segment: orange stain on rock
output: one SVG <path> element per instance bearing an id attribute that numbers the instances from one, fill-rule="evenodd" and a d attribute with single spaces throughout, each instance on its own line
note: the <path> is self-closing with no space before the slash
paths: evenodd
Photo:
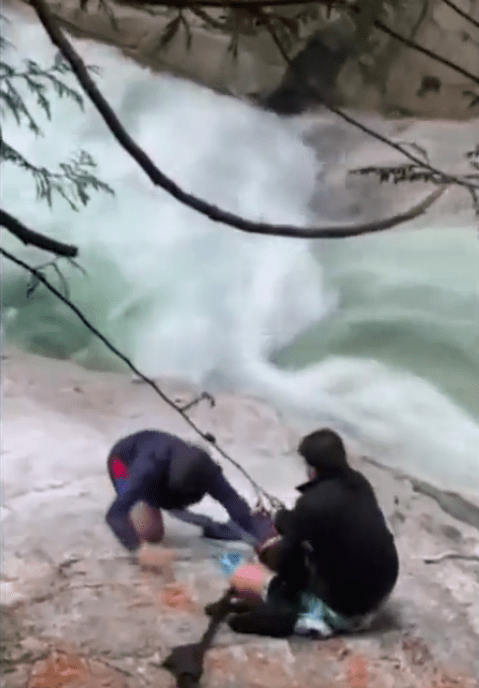
<path id="1" fill-rule="evenodd" d="M 179 611 L 183 611 L 193 613 L 197 611 L 197 606 L 183 585 L 175 583 L 164 586 L 160 593 L 160 599 L 163 604 L 168 607 Z"/>
<path id="2" fill-rule="evenodd" d="M 368 688 L 368 667 L 366 659 L 360 655 L 355 655 L 350 658 L 347 667 L 347 681 L 350 688 Z"/>
<path id="3" fill-rule="evenodd" d="M 127 688 L 127 685 L 119 673 L 101 662 L 95 661 L 73 652 L 55 650 L 44 660 L 39 660 L 34 664 L 25 688 Z"/>

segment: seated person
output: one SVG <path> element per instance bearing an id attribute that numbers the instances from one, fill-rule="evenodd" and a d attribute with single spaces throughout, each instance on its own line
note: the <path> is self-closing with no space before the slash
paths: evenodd
<path id="1" fill-rule="evenodd" d="M 348 465 L 344 446 L 340 437 L 327 428 L 305 436 L 297 449 L 308 465 L 309 481 L 297 488 L 301 494 L 292 511 L 282 510 L 276 515 L 275 526 L 281 537 L 260 552 L 259 559 L 277 574 L 268 581 L 268 569 L 260 564 L 248 564 L 235 569 L 230 582 L 240 598 L 232 608 L 236 613 L 229 617 L 229 627 L 238 632 L 283 637 L 298 633 L 313 633 L 324 637 L 340 631 L 349 631 L 367 627 L 374 613 L 390 594 L 398 577 L 399 563 L 395 544 L 376 499 L 373 489 L 365 477 Z"/>
<path id="2" fill-rule="evenodd" d="M 254 516 L 245 500 L 241 498 L 225 478 L 221 469 L 205 451 L 165 432 L 147 430 L 132 434 L 118 441 L 111 450 L 107 460 L 107 468 L 117 495 L 106 516 L 106 521 L 120 542 L 130 551 L 136 551 L 142 542 L 159 542 L 163 539 L 164 531 L 161 509 L 167 510 L 176 518 L 203 527 L 203 534 L 207 537 L 230 540 L 244 539 L 254 545 L 262 540 L 261 531 L 265 529 L 261 519 Z M 228 523 L 217 523 L 208 517 L 190 512 L 185 508 L 198 502 L 207 494 L 214 498 L 226 509 L 232 520 Z"/>

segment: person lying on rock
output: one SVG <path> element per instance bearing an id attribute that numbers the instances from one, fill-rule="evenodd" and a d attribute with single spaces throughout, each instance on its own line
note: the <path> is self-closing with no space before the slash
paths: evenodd
<path id="1" fill-rule="evenodd" d="M 175 518 L 202 527 L 204 537 L 225 540 L 237 540 L 244 539 L 254 545 L 262 542 L 272 526 L 259 514 L 252 513 L 247 503 L 233 488 L 226 479 L 222 471 L 205 450 L 191 445 L 178 437 L 164 432 L 145 430 L 120 439 L 112 448 L 107 459 L 107 469 L 117 495 L 106 515 L 106 520 L 115 535 L 125 548 L 133 552 L 142 547 L 142 552 L 149 552 L 147 544 L 162 542 L 164 531 L 161 509 L 166 510 Z M 187 507 L 199 502 L 207 494 L 220 503 L 227 511 L 231 519 L 228 523 L 218 523 L 205 516 L 188 511 Z"/>
<path id="2" fill-rule="evenodd" d="M 399 564 L 396 546 L 377 501 L 372 487 L 366 478 L 348 465 L 345 449 L 341 438 L 332 430 L 322 429 L 303 438 L 298 450 L 307 462 L 309 481 L 297 488 L 301 494 L 293 509 L 278 511 L 274 523 L 281 537 L 258 554 L 262 564 L 244 564 L 235 570 L 230 581 L 237 594 L 228 623 L 235 632 L 281 637 L 297 634 L 329 636 L 335 633 L 362 629 L 367 627 L 378 609 L 392 591 L 398 578 Z M 211 615 L 213 606 L 205 609 Z"/>

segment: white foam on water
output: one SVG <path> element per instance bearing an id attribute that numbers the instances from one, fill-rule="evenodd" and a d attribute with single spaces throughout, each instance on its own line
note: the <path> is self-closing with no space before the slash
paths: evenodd
<path id="1" fill-rule="evenodd" d="M 248 235 L 215 223 L 184 206 L 153 185 L 115 141 L 92 106 L 86 101 L 84 114 L 68 100 L 52 100 L 52 123 L 43 119 L 30 94 L 28 101 L 46 135 L 37 139 L 9 118 L 2 124 L 5 140 L 34 162 L 53 169 L 81 146 L 98 162 L 98 175 L 115 189 L 115 197 L 95 192 L 89 204 L 77 214 L 58 198 L 50 210 L 45 202 L 36 201 L 32 180 L 15 166 L 3 163 L 2 196 L 3 207 L 35 230 L 78 245 L 86 277 L 67 264 L 63 270 L 70 283 L 72 300 L 147 374 L 183 376 L 198 383 L 215 382 L 263 395 L 307 430 L 325 422 L 336 426 L 377 458 L 429 478 L 447 489 L 479 490 L 479 425 L 428 381 L 370 359 L 335 355 L 297 372 L 281 370 L 267 360 L 271 351 L 285 345 L 313 323 L 320 323 L 339 306 L 341 293 L 330 286 L 309 241 Z M 322 168 L 312 149 L 302 142 L 296 120 L 285 120 L 182 80 L 150 72 L 92 41 L 73 41 L 87 61 L 103 69 L 98 85 L 131 134 L 158 166 L 186 190 L 250 219 L 307 226 L 313 221 L 308 206 Z M 89 366 L 112 366 L 114 361 L 68 310 L 40 288 L 29 300 L 25 295 L 25 277 L 20 270 L 3 260 L 3 323 L 8 337 L 37 352 L 72 359 Z M 17 49 L 6 54 L 10 60 L 31 58 L 48 67 L 56 52 L 39 26 L 11 16 L 8 36 Z M 32 262 L 41 262 L 38 251 L 25 248 L 3 231 L 4 245 Z M 407 284 L 407 270 L 400 278 Z"/>

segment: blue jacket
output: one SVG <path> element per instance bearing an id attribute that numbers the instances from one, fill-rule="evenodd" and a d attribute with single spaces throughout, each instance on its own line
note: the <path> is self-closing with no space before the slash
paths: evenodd
<path id="1" fill-rule="evenodd" d="M 120 542 L 129 550 L 136 550 L 140 544 L 139 538 L 128 517 L 130 511 L 136 502 L 144 501 L 154 508 L 169 510 L 179 510 L 196 503 L 208 494 L 224 507 L 234 522 L 253 537 L 257 537 L 255 520 L 246 501 L 240 497 L 225 478 L 221 469 L 206 452 L 199 448 L 192 446 L 175 436 L 159 431 L 146 430 L 127 436 L 115 444 L 110 453 L 108 463 L 110 474 L 113 478 L 109 462 L 115 457 L 121 460 L 128 468 L 128 489 L 116 498 L 107 513 L 106 520 Z"/>

